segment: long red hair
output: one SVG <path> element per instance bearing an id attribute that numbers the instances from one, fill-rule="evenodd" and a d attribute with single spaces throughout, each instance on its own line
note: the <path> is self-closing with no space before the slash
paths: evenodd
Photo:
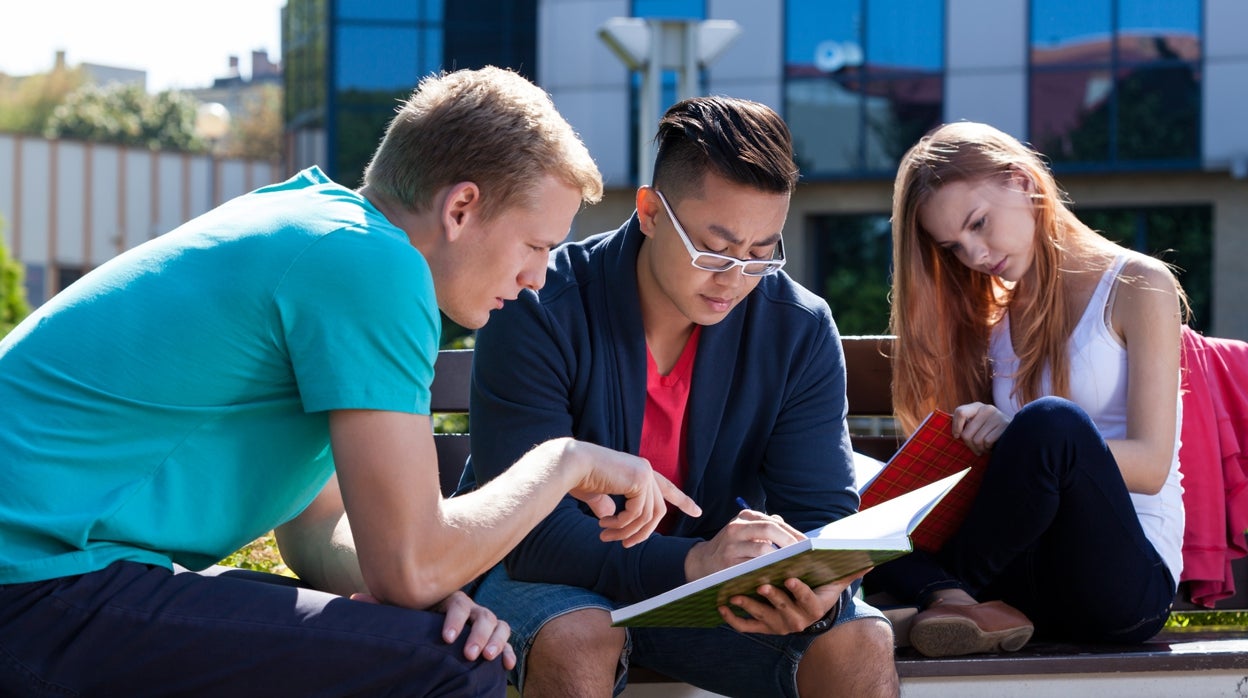
<path id="1" fill-rule="evenodd" d="M 895 182 L 892 213 L 893 275 L 890 330 L 896 337 L 893 360 L 893 406 L 902 428 L 908 434 L 931 409 L 947 410 L 972 401 L 991 402 L 991 368 L 988 357 L 989 334 L 1011 305 L 1023 301 L 1029 310 L 1024 317 L 1011 317 L 1019 362 L 1015 394 L 1024 404 L 1040 396 L 1045 367 L 1051 368 L 1051 393 L 1069 395 L 1069 361 L 1066 342 L 1074 326 L 1059 279 L 1063 247 L 1111 244 L 1082 224 L 1068 208 L 1066 199 L 1040 155 L 1016 139 L 986 124 L 959 122 L 938 127 L 913 146 L 902 159 Z M 1010 287 L 999 279 L 965 267 L 951 252 L 938 247 L 919 221 L 919 210 L 940 187 L 955 182 L 997 178 L 1006 183 L 1021 177 L 1030 181 L 1036 221 L 1034 262 L 1024 277 Z"/>

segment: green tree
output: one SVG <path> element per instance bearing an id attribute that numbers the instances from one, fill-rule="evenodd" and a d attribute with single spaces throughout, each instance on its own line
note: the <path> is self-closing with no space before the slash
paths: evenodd
<path id="1" fill-rule="evenodd" d="M 843 335 L 884 334 L 888 330 L 891 256 L 891 228 L 887 214 L 831 214 L 812 218 L 815 272 L 819 284 L 812 288 L 821 290 L 830 307 L 839 331 Z"/>
<path id="2" fill-rule="evenodd" d="M 180 151 L 201 151 L 206 146 L 194 131 L 197 103 L 189 94 L 171 90 L 150 96 L 140 85 L 112 83 L 106 86 L 87 85 L 71 93 L 62 104 L 55 109 L 44 131 L 48 138 L 70 138 L 123 145 Z"/>
<path id="3" fill-rule="evenodd" d="M 71 69 L 59 68 L 47 73 L 19 78 L 0 74 L 0 131 L 37 135 L 42 134 L 55 108 L 63 102 L 67 96 L 84 84 L 85 79 L 81 68 Z"/>
<path id="4" fill-rule="evenodd" d="M 229 157 L 262 160 L 277 163 L 281 161 L 284 148 L 284 125 L 282 119 L 282 89 L 279 85 L 268 84 L 260 86 L 256 93 L 249 95 L 244 101 L 241 114 L 232 119 L 228 140 L 224 148 L 224 154 Z"/>
<path id="5" fill-rule="evenodd" d="M 10 256 L 5 242 L 3 220 L 0 218 L 0 338 L 10 331 L 31 311 L 26 298 L 23 282 L 24 269 L 21 263 Z"/>

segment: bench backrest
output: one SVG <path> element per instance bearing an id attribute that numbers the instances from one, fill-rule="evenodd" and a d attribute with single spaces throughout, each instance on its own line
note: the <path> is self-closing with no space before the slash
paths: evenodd
<path id="1" fill-rule="evenodd" d="M 853 446 L 855 450 L 885 461 L 899 446 L 899 438 L 889 429 L 855 429 L 856 422 L 865 419 L 877 424 L 882 421 L 886 424 L 892 413 L 891 392 L 891 336 L 844 336 L 842 340 L 847 369 L 847 397 Z M 436 413 L 467 413 L 469 409 L 472 358 L 473 350 L 444 350 L 439 353 L 432 390 L 432 411 Z M 448 496 L 457 488 L 463 465 L 470 451 L 469 434 L 435 434 L 443 492 Z M 1232 564 L 1237 592 L 1235 596 L 1218 603 L 1218 609 L 1248 609 L 1248 558 L 1239 558 Z M 1175 608 L 1194 608 L 1183 589 Z"/>
<path id="2" fill-rule="evenodd" d="M 891 369 L 888 356 L 892 338 L 885 336 L 848 336 L 841 338 L 847 365 L 847 398 L 851 418 L 887 418 L 892 414 L 890 385 Z M 472 359 L 473 353 L 471 349 L 455 350 L 441 350 L 435 366 L 435 377 L 431 390 L 431 408 L 434 413 L 467 413 L 469 409 Z M 435 434 L 443 492 L 449 494 L 457 487 L 462 467 L 469 453 L 469 439 L 468 434 Z M 852 436 L 855 450 L 882 459 L 887 459 L 897 448 L 899 440 L 885 429 L 880 433 L 869 433 L 865 430 Z"/>

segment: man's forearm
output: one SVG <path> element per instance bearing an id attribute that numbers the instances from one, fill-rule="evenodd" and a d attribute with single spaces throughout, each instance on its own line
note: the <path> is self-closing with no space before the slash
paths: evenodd
<path id="1" fill-rule="evenodd" d="M 345 596 L 355 593 L 367 591 L 359 566 L 359 562 L 347 517 L 343 515 L 336 520 L 330 519 L 313 522 L 302 522 L 300 526 L 287 525 L 276 529 L 275 534 L 284 561 L 299 578 L 312 588 Z"/>
<path id="2" fill-rule="evenodd" d="M 319 590 L 346 596 L 353 593 L 366 591 L 347 517 L 343 515 L 337 523 L 324 526 L 320 532 L 304 531 L 293 531 L 284 527 L 278 529 L 275 533 L 284 560 L 294 573 L 309 586 Z"/>

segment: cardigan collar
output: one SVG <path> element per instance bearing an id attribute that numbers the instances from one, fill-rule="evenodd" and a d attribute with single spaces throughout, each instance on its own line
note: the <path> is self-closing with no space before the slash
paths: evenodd
<path id="1" fill-rule="evenodd" d="M 646 359 L 645 332 L 642 324 L 637 276 L 637 259 L 644 236 L 636 212 L 619 230 L 604 237 L 597 267 L 604 282 L 599 288 L 598 307 L 612 309 L 606 322 L 620 375 L 627 447 L 630 452 L 636 453 L 639 447 L 645 405 Z M 683 489 L 697 499 L 728 400 L 741 336 L 756 288 L 720 322 L 703 328 L 694 367 L 687 421 L 687 481 Z"/>

